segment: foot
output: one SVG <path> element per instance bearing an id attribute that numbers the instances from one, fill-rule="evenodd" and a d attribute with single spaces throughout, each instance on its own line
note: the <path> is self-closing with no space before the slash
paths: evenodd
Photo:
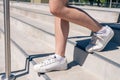
<path id="1" fill-rule="evenodd" d="M 40 73 L 44 73 L 56 70 L 66 70 L 67 68 L 67 62 L 66 58 L 61 59 L 63 60 L 58 60 L 55 55 L 53 55 L 49 56 L 49 57 L 38 64 L 34 66 L 34 70 Z"/>
<path id="2" fill-rule="evenodd" d="M 112 29 L 110 27 L 106 26 L 103 28 L 103 29 L 96 33 L 94 33 L 90 42 L 86 48 L 87 53 L 88 52 L 91 52 L 102 51 L 110 40 L 111 40 L 114 35 L 114 33 Z"/>

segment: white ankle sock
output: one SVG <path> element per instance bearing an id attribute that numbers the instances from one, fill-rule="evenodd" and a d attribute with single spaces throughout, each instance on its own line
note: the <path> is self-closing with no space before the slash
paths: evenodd
<path id="1" fill-rule="evenodd" d="M 55 54 L 56 58 L 60 61 L 61 61 L 65 58 L 57 54 Z"/>
<path id="2" fill-rule="evenodd" d="M 96 33 L 98 34 L 106 33 L 106 31 L 107 27 L 105 26 L 106 27 L 101 27 L 103 28 Z"/>

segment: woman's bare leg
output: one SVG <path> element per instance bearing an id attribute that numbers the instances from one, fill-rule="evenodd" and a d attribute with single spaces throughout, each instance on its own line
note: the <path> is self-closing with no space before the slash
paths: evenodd
<path id="1" fill-rule="evenodd" d="M 55 53 L 61 56 L 65 56 L 65 52 L 66 44 L 68 36 L 69 30 L 69 22 L 65 20 L 61 19 L 58 17 L 56 17 L 55 20 L 55 39 L 56 43 L 55 48 Z"/>
<path id="2" fill-rule="evenodd" d="M 95 40 L 93 41 L 96 41 L 97 45 L 94 45 L 94 46 L 90 44 L 87 47 L 87 51 L 90 52 L 97 51 L 101 51 L 110 40 L 113 37 L 114 33 L 111 28 L 107 27 L 109 26 L 102 28 L 102 27 L 98 22 L 94 20 L 84 12 L 85 11 L 79 10 L 74 8 L 66 7 L 67 0 L 50 0 L 49 5 L 50 3 L 50 10 L 52 14 L 56 16 L 55 23 L 55 32 L 56 46 L 55 53 L 57 54 L 50 56 L 50 57 L 39 64 L 35 65 L 34 68 L 36 71 L 42 73 L 51 71 L 56 70 L 66 70 L 67 68 L 67 59 L 64 57 L 65 53 L 66 44 L 69 31 L 69 22 L 67 21 L 70 21 L 74 23 L 78 24 L 87 28 L 93 31 L 93 32 L 97 32 L 95 36 L 96 36 Z M 100 34 L 99 35 L 99 36 L 96 35 Z"/>
<path id="3" fill-rule="evenodd" d="M 61 18 L 62 19 L 72 22 L 85 27 L 93 31 L 93 32 L 97 32 L 98 31 L 102 28 L 100 24 L 99 26 L 99 23 L 98 23 L 92 19 L 92 18 L 87 15 L 81 10 L 81 11 L 74 8 L 70 8 L 66 6 L 67 0 L 51 0 L 49 1 L 50 9 L 51 13 L 56 16 Z"/>
<path id="4" fill-rule="evenodd" d="M 50 9 L 53 14 L 53 15 L 57 16 L 59 16 L 55 18 L 55 39 L 56 43 L 55 48 L 55 53 L 61 56 L 65 56 L 66 43 L 68 35 L 69 29 L 69 25 L 68 21 L 70 21 L 86 27 L 90 29 L 95 32 L 96 32 L 101 29 L 101 26 L 95 21 L 84 12 L 82 10 L 80 11 L 76 9 L 72 8 L 70 8 L 66 7 L 67 0 L 50 0 L 49 5 L 50 5 Z"/>

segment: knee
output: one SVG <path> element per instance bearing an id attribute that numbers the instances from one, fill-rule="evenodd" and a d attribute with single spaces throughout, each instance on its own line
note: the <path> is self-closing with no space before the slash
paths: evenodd
<path id="1" fill-rule="evenodd" d="M 61 9 L 55 8 L 50 8 L 50 12 L 55 16 L 61 16 L 62 14 Z"/>

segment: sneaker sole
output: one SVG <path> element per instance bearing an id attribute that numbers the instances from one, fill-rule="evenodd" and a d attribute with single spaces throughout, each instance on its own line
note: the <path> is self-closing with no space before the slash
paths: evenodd
<path id="1" fill-rule="evenodd" d="M 43 74 L 48 72 L 57 71 L 63 71 L 68 69 L 66 68 L 64 69 L 58 69 L 50 70 L 46 70 L 42 72 L 41 71 L 37 71 L 38 73 Z"/>
<path id="2" fill-rule="evenodd" d="M 57 71 L 62 71 L 67 70 L 68 67 L 67 64 L 64 66 L 63 66 L 60 68 L 56 67 L 58 68 L 49 69 L 41 70 L 34 68 L 34 70 L 38 73 L 43 74 L 48 72 Z"/>

